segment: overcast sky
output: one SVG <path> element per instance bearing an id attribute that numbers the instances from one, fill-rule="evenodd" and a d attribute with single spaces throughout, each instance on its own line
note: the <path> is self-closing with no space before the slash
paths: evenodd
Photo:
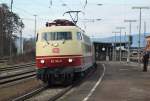
<path id="1" fill-rule="evenodd" d="M 88 36 L 100 37 L 100 38 L 104 37 L 113 36 L 112 31 L 117 31 L 116 27 L 121 26 L 127 27 L 125 28 L 127 29 L 122 32 L 126 31 L 128 35 L 129 28 L 128 23 L 124 23 L 125 18 L 126 19 L 133 19 L 137 20 L 137 22 L 132 24 L 132 33 L 134 34 L 138 33 L 139 17 L 139 10 L 133 10 L 132 7 L 135 6 L 146 6 L 150 7 L 150 0 L 87 0 L 87 6 L 86 4 L 86 0 L 13 0 L 13 12 L 17 13 L 23 20 L 25 27 L 23 31 L 23 35 L 27 37 L 35 36 L 34 35 L 34 14 L 38 15 L 37 18 L 37 29 L 42 28 L 40 27 L 45 26 L 45 22 L 60 18 L 64 18 L 69 19 L 71 18 L 67 15 L 63 16 L 63 13 L 69 10 L 80 10 L 84 12 L 84 14 L 79 14 L 79 19 L 78 25 L 86 31 Z M 142 33 L 144 28 L 143 26 L 145 21 L 146 23 L 146 32 L 150 34 L 150 10 L 144 10 L 146 9 L 142 10 Z M 103 19 L 100 21 L 91 22 L 93 21 L 83 22 L 82 19 Z M 10 5 L 11 0 L 0 0 L 0 3 L 7 3 L 9 7 Z M 97 4 L 103 4 L 102 6 L 98 6 Z M 63 4 L 67 4 L 64 7 Z"/>

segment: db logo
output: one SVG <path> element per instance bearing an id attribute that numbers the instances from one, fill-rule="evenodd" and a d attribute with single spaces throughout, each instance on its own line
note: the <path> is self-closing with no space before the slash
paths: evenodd
<path id="1" fill-rule="evenodd" d="M 54 53 L 59 53 L 59 48 L 53 48 L 52 51 Z"/>

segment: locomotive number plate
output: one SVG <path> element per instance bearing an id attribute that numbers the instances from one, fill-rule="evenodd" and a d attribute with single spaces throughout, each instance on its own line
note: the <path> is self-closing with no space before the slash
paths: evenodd
<path id="1" fill-rule="evenodd" d="M 61 63 L 63 61 L 60 59 L 55 59 L 50 61 L 52 62 L 50 63 Z"/>

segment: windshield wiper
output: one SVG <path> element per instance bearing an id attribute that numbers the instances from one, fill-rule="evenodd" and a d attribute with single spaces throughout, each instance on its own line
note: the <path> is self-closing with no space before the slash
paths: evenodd
<path id="1" fill-rule="evenodd" d="M 50 44 L 46 38 L 45 40 L 48 45 Z"/>
<path id="2" fill-rule="evenodd" d="M 65 43 L 65 39 L 62 39 L 62 43 L 64 44 Z"/>

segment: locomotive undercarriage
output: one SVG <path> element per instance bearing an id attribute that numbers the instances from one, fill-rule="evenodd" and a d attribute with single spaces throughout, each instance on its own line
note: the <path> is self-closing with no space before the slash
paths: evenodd
<path id="1" fill-rule="evenodd" d="M 54 68 L 52 69 L 46 68 L 42 68 L 44 69 L 38 69 L 37 72 L 37 78 L 43 81 L 44 82 L 50 84 L 48 85 L 58 84 L 62 84 L 66 85 L 67 84 L 71 84 L 73 82 L 74 78 L 74 69 L 70 68 L 60 68 L 62 69 L 58 68 Z"/>
<path id="2" fill-rule="evenodd" d="M 93 68 L 88 68 L 85 70 L 84 71 L 80 68 L 72 68 L 66 67 L 68 68 L 61 67 L 63 68 L 57 67 L 59 68 L 46 68 L 38 69 L 37 72 L 37 78 L 41 80 L 45 83 L 48 83 L 50 85 L 60 84 L 67 85 L 71 84 L 75 81 L 80 79 L 81 78 L 85 76 L 85 74 L 86 74 Z M 92 67 L 96 67 L 96 66 L 94 63 L 93 66 L 89 66 Z"/>

